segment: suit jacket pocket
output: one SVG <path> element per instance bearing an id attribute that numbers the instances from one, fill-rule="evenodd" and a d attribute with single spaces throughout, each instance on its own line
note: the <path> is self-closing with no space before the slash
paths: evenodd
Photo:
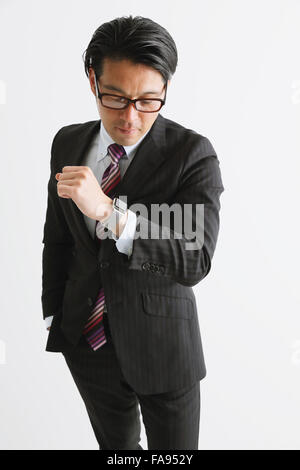
<path id="1" fill-rule="evenodd" d="M 194 309 L 192 300 L 186 297 L 166 296 L 155 293 L 141 292 L 142 297 L 143 309 L 146 314 L 156 316 L 160 316 L 172 318 L 188 319 L 192 318 Z"/>

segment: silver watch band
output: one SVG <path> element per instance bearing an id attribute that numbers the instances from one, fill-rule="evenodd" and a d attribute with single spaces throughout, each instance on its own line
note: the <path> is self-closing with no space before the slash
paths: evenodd
<path id="1" fill-rule="evenodd" d="M 117 225 L 120 221 L 120 220 L 126 212 L 127 210 L 127 204 L 123 201 L 115 197 L 113 200 L 113 210 L 109 218 L 102 222 L 101 223 L 110 230 L 114 233 L 114 230 Z"/>
<path id="2" fill-rule="evenodd" d="M 127 209 L 127 203 L 116 197 L 113 200 L 113 209 L 122 214 L 125 214 Z"/>

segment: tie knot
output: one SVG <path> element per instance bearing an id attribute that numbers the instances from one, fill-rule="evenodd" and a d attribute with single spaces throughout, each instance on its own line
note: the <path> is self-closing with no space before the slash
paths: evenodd
<path id="1" fill-rule="evenodd" d="M 108 153 L 110 154 L 111 158 L 114 163 L 118 163 L 121 157 L 126 154 L 126 152 L 123 146 L 115 143 L 108 146 Z"/>

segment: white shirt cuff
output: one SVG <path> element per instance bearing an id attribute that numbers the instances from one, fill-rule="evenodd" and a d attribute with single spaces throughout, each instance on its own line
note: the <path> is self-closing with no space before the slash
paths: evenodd
<path id="1" fill-rule="evenodd" d="M 51 316 L 49 316 L 44 319 L 46 326 L 47 329 L 50 325 L 51 326 L 52 321 L 53 319 L 53 315 Z"/>
<path id="2" fill-rule="evenodd" d="M 119 252 L 126 254 L 130 257 L 132 253 L 133 242 L 136 230 L 136 226 L 137 218 L 136 213 L 128 209 L 128 216 L 127 221 L 119 238 L 113 237 L 116 241 L 116 246 Z"/>

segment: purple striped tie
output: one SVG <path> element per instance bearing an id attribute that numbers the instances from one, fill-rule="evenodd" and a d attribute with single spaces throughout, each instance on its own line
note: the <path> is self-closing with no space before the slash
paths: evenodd
<path id="1" fill-rule="evenodd" d="M 83 333 L 91 347 L 95 351 L 107 342 L 104 331 L 103 314 L 105 302 L 104 289 L 101 287 L 91 314 L 84 328 Z M 107 196 L 111 192 L 116 185 L 121 181 L 121 177 L 119 163 L 120 158 L 126 153 L 124 147 L 115 143 L 108 146 L 108 152 L 112 161 L 104 173 L 102 178 L 101 185 L 103 191 Z M 96 231 L 101 244 L 101 234 L 104 230 L 105 226 L 98 221 L 96 223 Z"/>

